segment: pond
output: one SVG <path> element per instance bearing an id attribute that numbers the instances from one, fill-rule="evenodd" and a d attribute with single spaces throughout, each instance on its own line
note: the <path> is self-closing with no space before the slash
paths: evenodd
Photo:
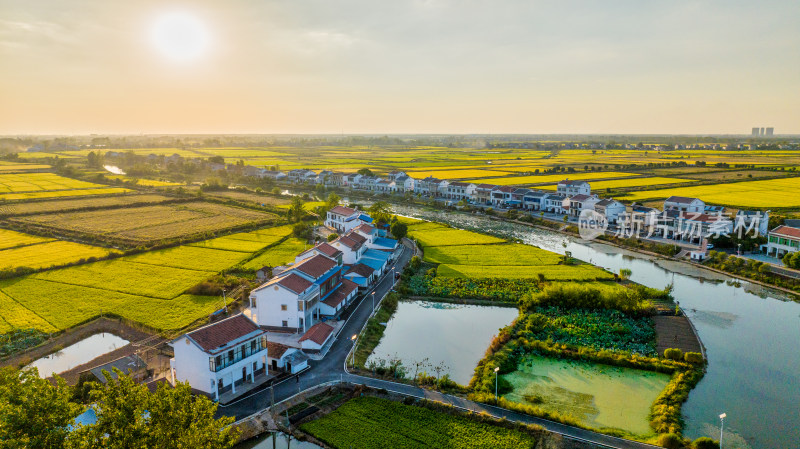
<path id="1" fill-rule="evenodd" d="M 44 378 L 48 377 L 53 373 L 59 374 L 85 363 L 114 350 L 127 345 L 129 341 L 115 335 L 108 333 L 99 333 L 86 338 L 59 351 L 39 359 L 28 366 L 37 368 L 40 376 Z"/>
<path id="2" fill-rule="evenodd" d="M 290 435 L 279 433 L 263 435 L 236 445 L 233 449 L 322 449 L 321 446 L 305 441 L 299 441 Z"/>
<path id="3" fill-rule="evenodd" d="M 388 322 L 382 339 L 369 358 L 368 362 L 397 357 L 403 361 L 403 365 L 410 371 L 409 376 L 414 375 L 414 363 L 420 363 L 427 358 L 428 367 L 424 369 L 429 375 L 437 375 L 433 369 L 437 366 L 445 367 L 440 374 L 449 374 L 452 380 L 462 385 L 467 385 L 472 377 L 475 368 L 499 329 L 511 323 L 518 315 L 517 308 L 455 304 L 421 301 L 401 301 L 392 319 Z"/>
<path id="4" fill-rule="evenodd" d="M 652 257 L 600 243 L 582 241 L 556 232 L 493 220 L 482 216 L 439 212 L 415 207 L 395 206 L 396 213 L 418 218 L 447 223 L 459 228 L 498 233 L 538 247 L 562 254 L 569 250 L 577 258 L 615 272 L 622 268 L 632 269 L 632 281 L 655 288 L 662 288 L 671 282 L 674 286 L 673 295 L 687 313 L 707 350 L 709 362 L 707 374 L 691 393 L 682 410 L 687 423 L 685 434 L 693 439 L 703 435 L 719 439 L 719 414 L 726 412 L 724 447 L 780 448 L 797 447 L 800 436 L 800 352 L 797 347 L 800 337 L 800 304 L 790 300 L 780 292 L 680 262 Z"/>
<path id="5" fill-rule="evenodd" d="M 666 374 L 585 362 L 529 356 L 520 363 L 517 371 L 503 376 L 515 389 L 503 397 L 516 402 L 531 404 L 547 410 L 571 415 L 586 425 L 597 428 L 608 427 L 622 429 L 635 434 L 644 435 L 653 433 L 647 418 L 652 404 L 670 380 L 670 376 Z"/>

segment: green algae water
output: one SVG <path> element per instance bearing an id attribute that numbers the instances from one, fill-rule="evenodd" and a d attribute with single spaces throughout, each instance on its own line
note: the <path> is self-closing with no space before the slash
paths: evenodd
<path id="1" fill-rule="evenodd" d="M 584 424 L 597 428 L 615 428 L 641 435 L 653 434 L 648 419 L 650 407 L 669 382 L 670 376 L 662 373 L 568 360 L 529 356 L 520 363 L 517 371 L 503 376 L 515 389 L 503 397 L 509 400 L 537 406 L 546 410 L 571 415 Z"/>

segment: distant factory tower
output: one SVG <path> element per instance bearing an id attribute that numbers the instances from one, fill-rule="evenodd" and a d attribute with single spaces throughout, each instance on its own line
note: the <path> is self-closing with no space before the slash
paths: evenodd
<path id="1" fill-rule="evenodd" d="M 765 136 L 773 136 L 774 134 L 774 128 L 772 127 L 766 127 L 768 128 L 760 127 L 753 127 L 751 133 L 751 135 L 755 137 L 760 136 L 764 137 Z"/>

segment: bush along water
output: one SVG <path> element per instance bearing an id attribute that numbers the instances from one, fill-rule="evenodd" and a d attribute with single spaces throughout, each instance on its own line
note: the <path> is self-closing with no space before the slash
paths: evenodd
<path id="1" fill-rule="evenodd" d="M 535 405 L 516 403 L 503 398 L 495 399 L 495 368 L 499 368 L 497 386 L 500 395 L 510 392 L 513 387 L 501 376 L 516 371 L 520 362 L 528 355 L 568 359 L 664 373 L 672 377 L 652 406 L 649 418 L 652 429 L 659 435 L 674 434 L 682 441 L 683 421 L 680 408 L 690 392 L 703 376 L 705 365 L 702 355 L 695 353 L 684 354 L 678 350 L 670 350 L 662 357 L 658 357 L 655 350 L 655 338 L 651 318 L 652 305 L 647 298 L 669 296 L 669 289 L 649 291 L 639 287 L 608 291 L 577 285 L 554 285 L 524 297 L 520 305 L 521 314 L 512 324 L 500 330 L 476 368 L 470 384 L 470 398 L 480 402 L 496 404 L 506 408 L 582 427 L 574 417 L 548 411 Z"/>

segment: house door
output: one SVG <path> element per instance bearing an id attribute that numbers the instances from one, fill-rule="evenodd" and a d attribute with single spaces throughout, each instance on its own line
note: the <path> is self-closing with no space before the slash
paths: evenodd
<path id="1" fill-rule="evenodd" d="M 272 369 L 274 370 L 278 370 L 278 367 L 277 360 L 273 360 L 272 363 Z"/>
<path id="2" fill-rule="evenodd" d="M 218 379 L 217 385 L 217 389 L 220 393 L 223 389 L 223 381 L 222 379 Z"/>
<path id="3" fill-rule="evenodd" d="M 286 371 L 290 373 L 292 372 L 292 367 L 291 363 L 287 361 L 285 365 L 286 367 Z"/>
<path id="4" fill-rule="evenodd" d="M 247 381 L 247 374 L 246 367 L 243 367 L 242 370 L 242 380 L 245 384 Z"/>

